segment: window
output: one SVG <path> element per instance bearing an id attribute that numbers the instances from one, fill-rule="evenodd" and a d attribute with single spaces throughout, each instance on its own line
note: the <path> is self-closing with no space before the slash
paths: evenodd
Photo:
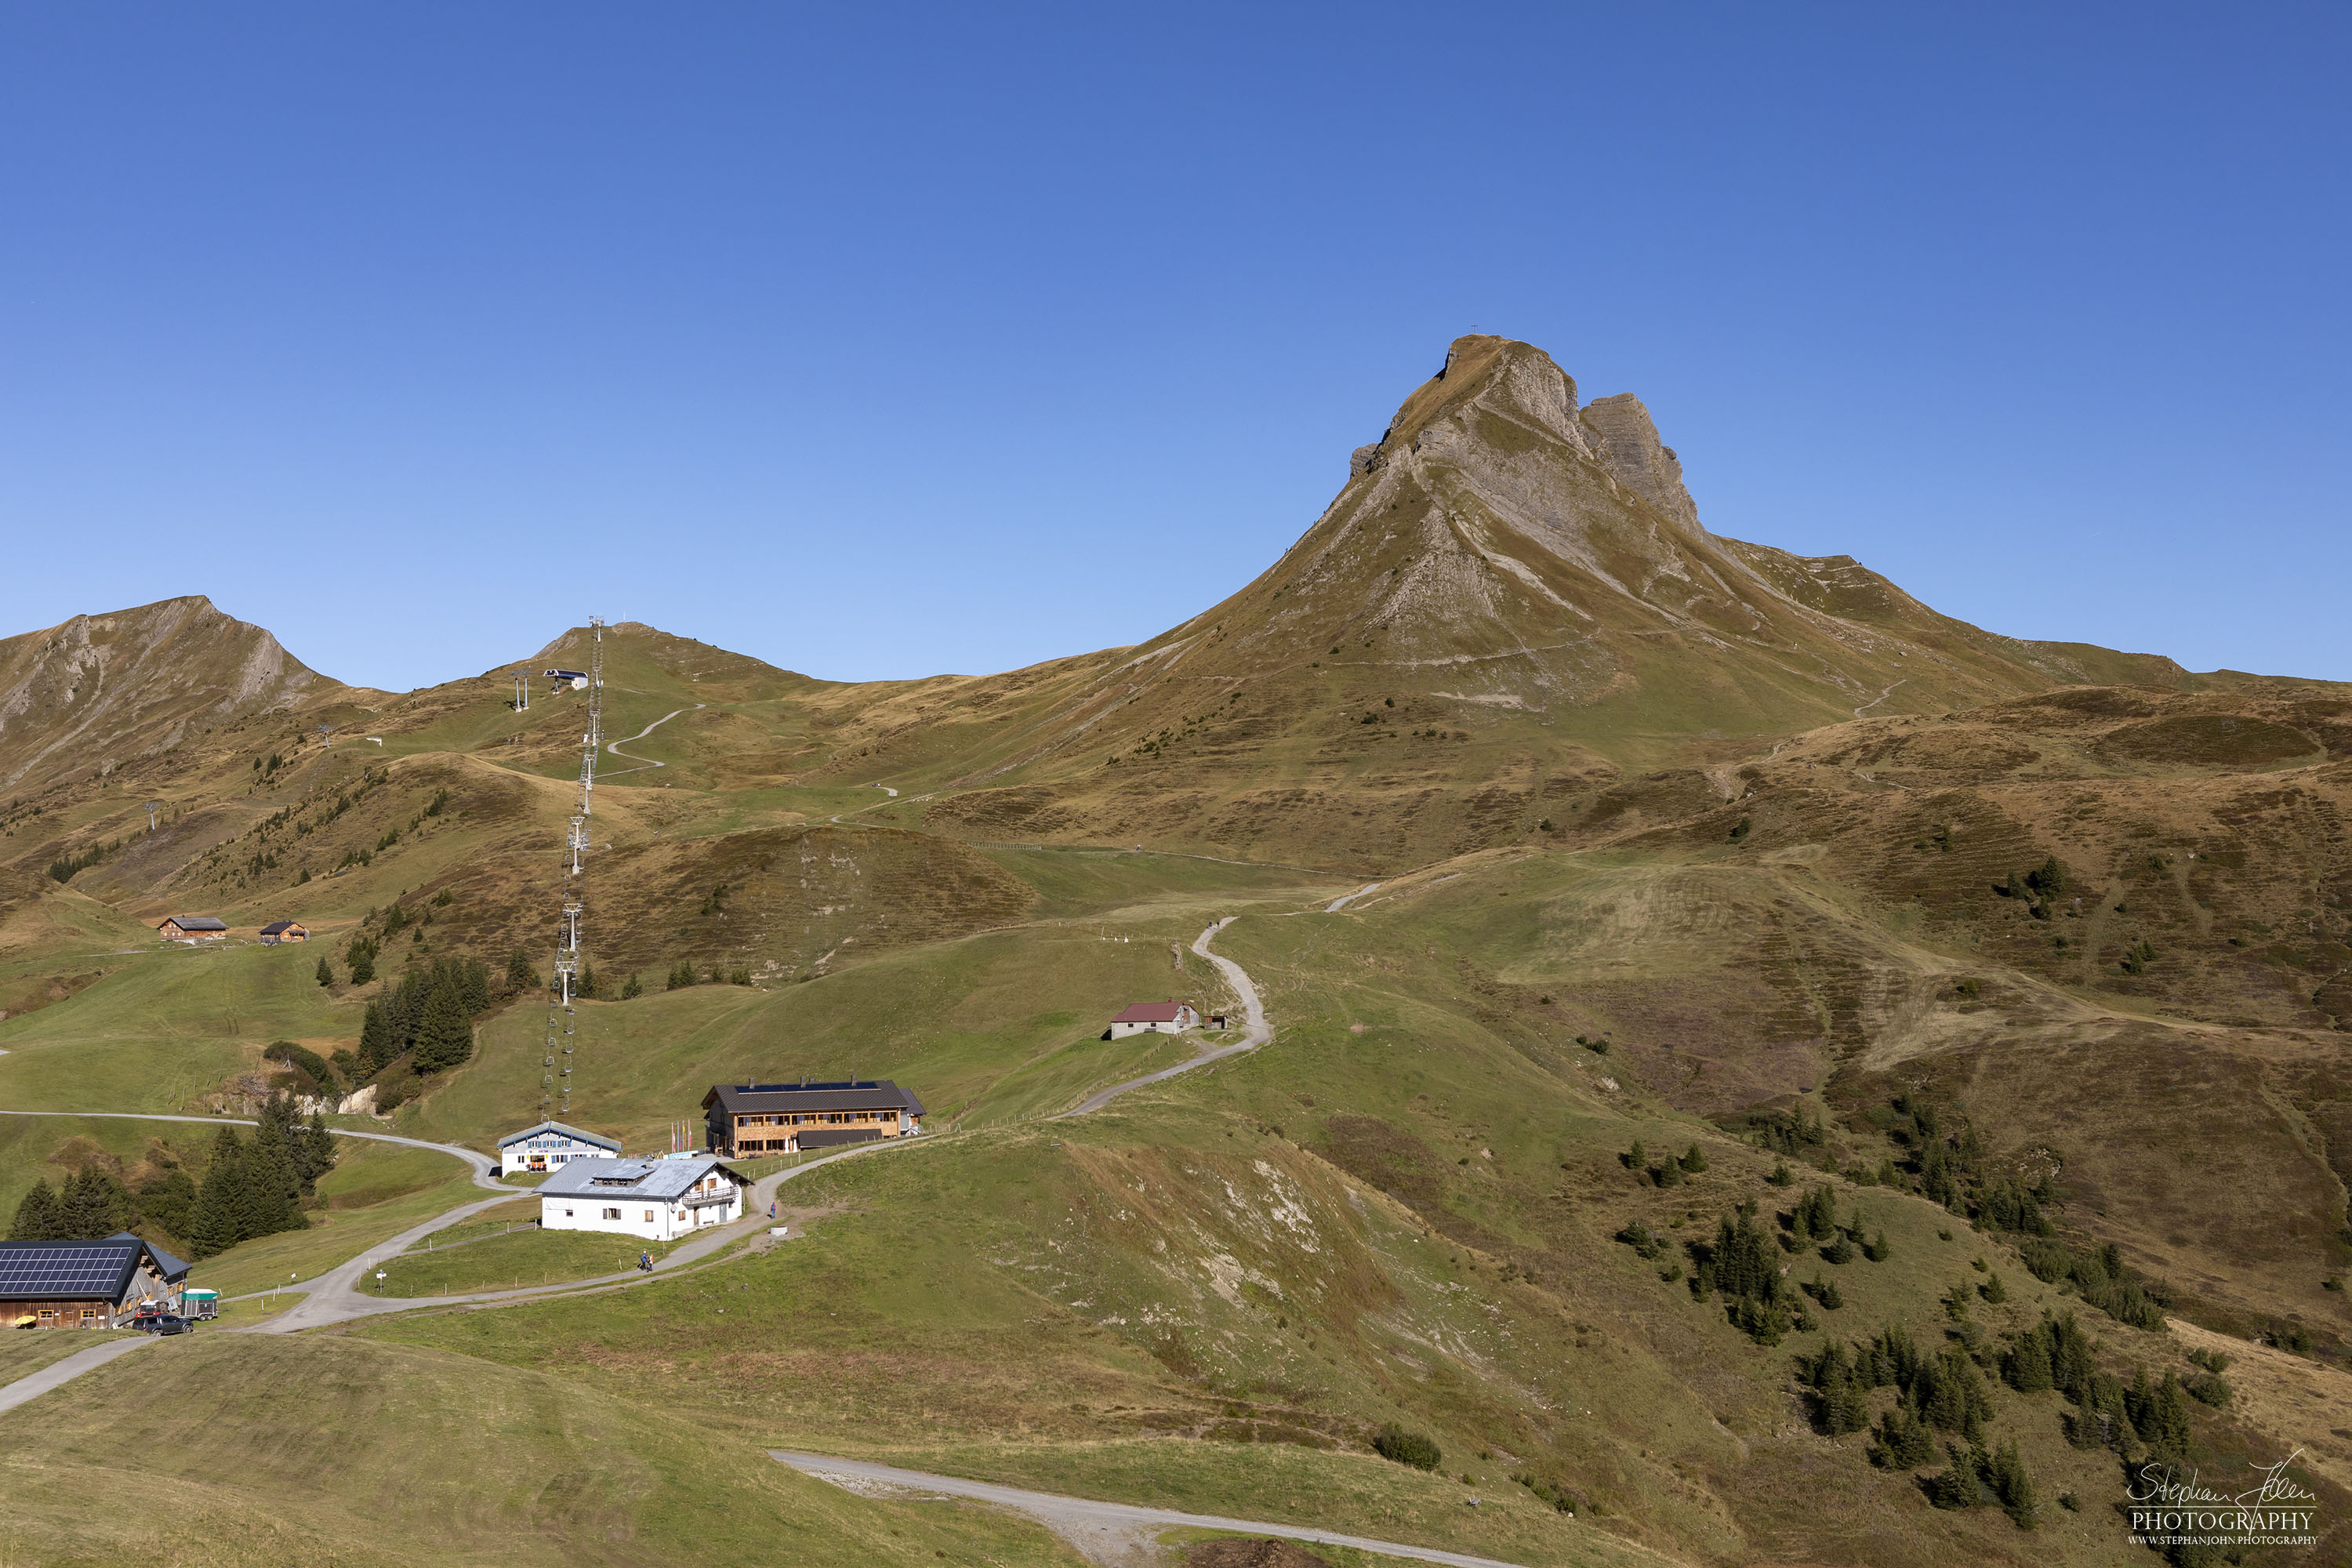
<path id="1" fill-rule="evenodd" d="M 564 1216 L 568 1218 L 572 1217 L 575 1217 L 575 1212 L 573 1208 L 570 1207 L 566 1207 L 563 1211 Z"/>
<path id="2" fill-rule="evenodd" d="M 644 1211 L 644 1220 L 648 1223 L 655 1221 L 656 1217 L 656 1211 L 650 1208 Z"/>
<path id="3" fill-rule="evenodd" d="M 622 1217 L 622 1211 L 617 1207 L 607 1207 L 603 1210 L 603 1218 L 609 1221 L 619 1221 Z"/>

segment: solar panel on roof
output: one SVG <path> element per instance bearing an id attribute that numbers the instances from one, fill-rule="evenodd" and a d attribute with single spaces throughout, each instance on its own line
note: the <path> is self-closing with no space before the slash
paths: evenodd
<path id="1" fill-rule="evenodd" d="M 141 1249 L 127 1244 L 109 1246 L 37 1246 L 0 1249 L 0 1298 L 72 1294 L 100 1297 L 110 1295 Z"/>

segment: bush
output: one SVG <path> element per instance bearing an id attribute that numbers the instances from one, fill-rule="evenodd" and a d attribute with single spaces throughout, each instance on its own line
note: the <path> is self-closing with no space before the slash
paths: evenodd
<path id="1" fill-rule="evenodd" d="M 1372 1449 L 1382 1458 L 1424 1471 L 1435 1471 L 1443 1462 L 1442 1451 L 1436 1442 L 1425 1434 L 1410 1431 L 1392 1421 L 1380 1428 L 1372 1439 Z"/>
<path id="2" fill-rule="evenodd" d="M 320 1088 L 331 1088 L 337 1083 L 337 1075 L 329 1063 L 313 1052 L 295 1042 L 280 1040 L 268 1047 L 263 1053 L 266 1059 L 282 1063 L 298 1069 Z"/>

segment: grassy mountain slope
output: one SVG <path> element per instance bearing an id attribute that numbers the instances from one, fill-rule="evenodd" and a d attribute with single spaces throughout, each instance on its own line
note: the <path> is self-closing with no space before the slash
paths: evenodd
<path id="1" fill-rule="evenodd" d="M 725 1492 L 750 1486 L 758 1447 L 798 1443 L 1094 1494 L 1330 1524 L 1529 1562 L 2094 1563 L 2118 1560 L 2124 1455 L 2069 1445 L 2063 1399 L 2000 1384 L 2002 1352 L 2049 1310 L 2075 1313 L 2108 1373 L 2199 1375 L 2188 1350 L 2233 1342 L 2251 1371 L 2241 1398 L 2189 1410 L 2194 1460 L 2217 1476 L 2298 1448 L 2331 1519 L 2352 1499 L 2347 1308 L 2352 877 L 2344 840 L 2352 694 L 2326 683 L 2182 671 L 2163 658 L 2001 638 L 1938 615 L 1848 559 L 1806 559 L 1709 534 L 1638 401 L 1592 401 L 1527 344 L 1463 339 L 1285 557 L 1217 608 L 1145 643 L 989 677 L 829 684 L 634 624 L 606 629 L 606 727 L 585 893 L 600 996 L 582 1005 L 573 1121 L 656 1148 L 717 1079 L 894 1076 L 925 1099 L 937 1137 L 787 1187 L 807 1237 L 621 1294 L 387 1321 L 299 1352 L 413 1394 L 418 1417 L 466 1419 L 468 1374 L 657 1422 L 690 1405 Z M 584 700 L 542 689 L 515 711 L 510 672 L 586 663 L 579 629 L 513 666 L 405 695 L 244 688 L 217 671 L 173 700 L 68 733 L 54 695 L 42 763 L 0 816 L 0 1106 L 78 1110 L 237 1106 L 268 1087 L 268 1042 L 349 1045 L 366 1002 L 416 962 L 548 958 Z M 1936 1510 L 1915 1471 L 1882 1468 L 1795 1383 L 1796 1355 L 1895 1328 L 1960 1356 L 2040 1492 L 2028 1531 L 1995 1509 Z M 1265 991 L 1273 1044 L 1070 1122 L 1045 1119 L 1185 1047 L 1097 1037 L 1117 1005 L 1171 994 L 1222 1005 L 1223 982 L 1181 946 L 1226 914 L 1219 942 Z M 433 1157 L 369 1151 L 335 1173 L 319 1228 L 247 1244 L 205 1268 L 247 1288 L 327 1263 L 443 1200 Z M 399 1110 L 396 1127 L 478 1147 L 537 1114 L 542 1005 L 530 987 L 483 1019 L 477 1056 Z M 0 1207 L 41 1173 L 198 1159 L 200 1139 L 108 1122 L 0 1121 Z M 1691 1279 L 1720 1220 L 1747 1203 L 1807 1305 L 1784 1339 L 1762 1343 Z M 310 922 L 310 949 L 158 952 L 144 925 L 170 910 Z M 1888 1258 L 1833 1258 L 1794 1217 L 1812 1190 Z M 1447 1458 L 1427 1476 L 1366 1452 L 1384 1421 L 1432 1433 Z M 395 900 L 412 921 L 358 988 L 339 956 Z M 91 1496 L 102 1460 L 80 1437 L 47 1472 L 58 1498 Z M 2155 1313 L 2049 1261 L 2053 1245 L 2153 1292 Z M 1989 1194 L 2032 1187 L 2051 1237 L 2004 1227 Z M 1931 1196 L 1930 1147 L 1968 1167 L 1948 1205 Z M 365 1555 L 338 1514 L 306 1546 Z M 751 982 L 664 987 L 677 963 Z M 320 1482 L 300 1466 L 263 1472 L 289 1497 Z M 1667 1184 L 1663 1158 L 1697 1147 L 1704 1167 Z M 508 1494 L 489 1469 L 452 1507 Z"/>

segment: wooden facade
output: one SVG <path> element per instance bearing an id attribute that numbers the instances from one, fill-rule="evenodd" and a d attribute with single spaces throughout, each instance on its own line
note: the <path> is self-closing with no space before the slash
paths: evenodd
<path id="1" fill-rule="evenodd" d="M 786 1084 L 715 1085 L 705 1099 L 707 1140 L 713 1150 L 731 1159 L 794 1152 L 917 1134 L 925 1110 L 917 1098 L 890 1080 Z"/>

